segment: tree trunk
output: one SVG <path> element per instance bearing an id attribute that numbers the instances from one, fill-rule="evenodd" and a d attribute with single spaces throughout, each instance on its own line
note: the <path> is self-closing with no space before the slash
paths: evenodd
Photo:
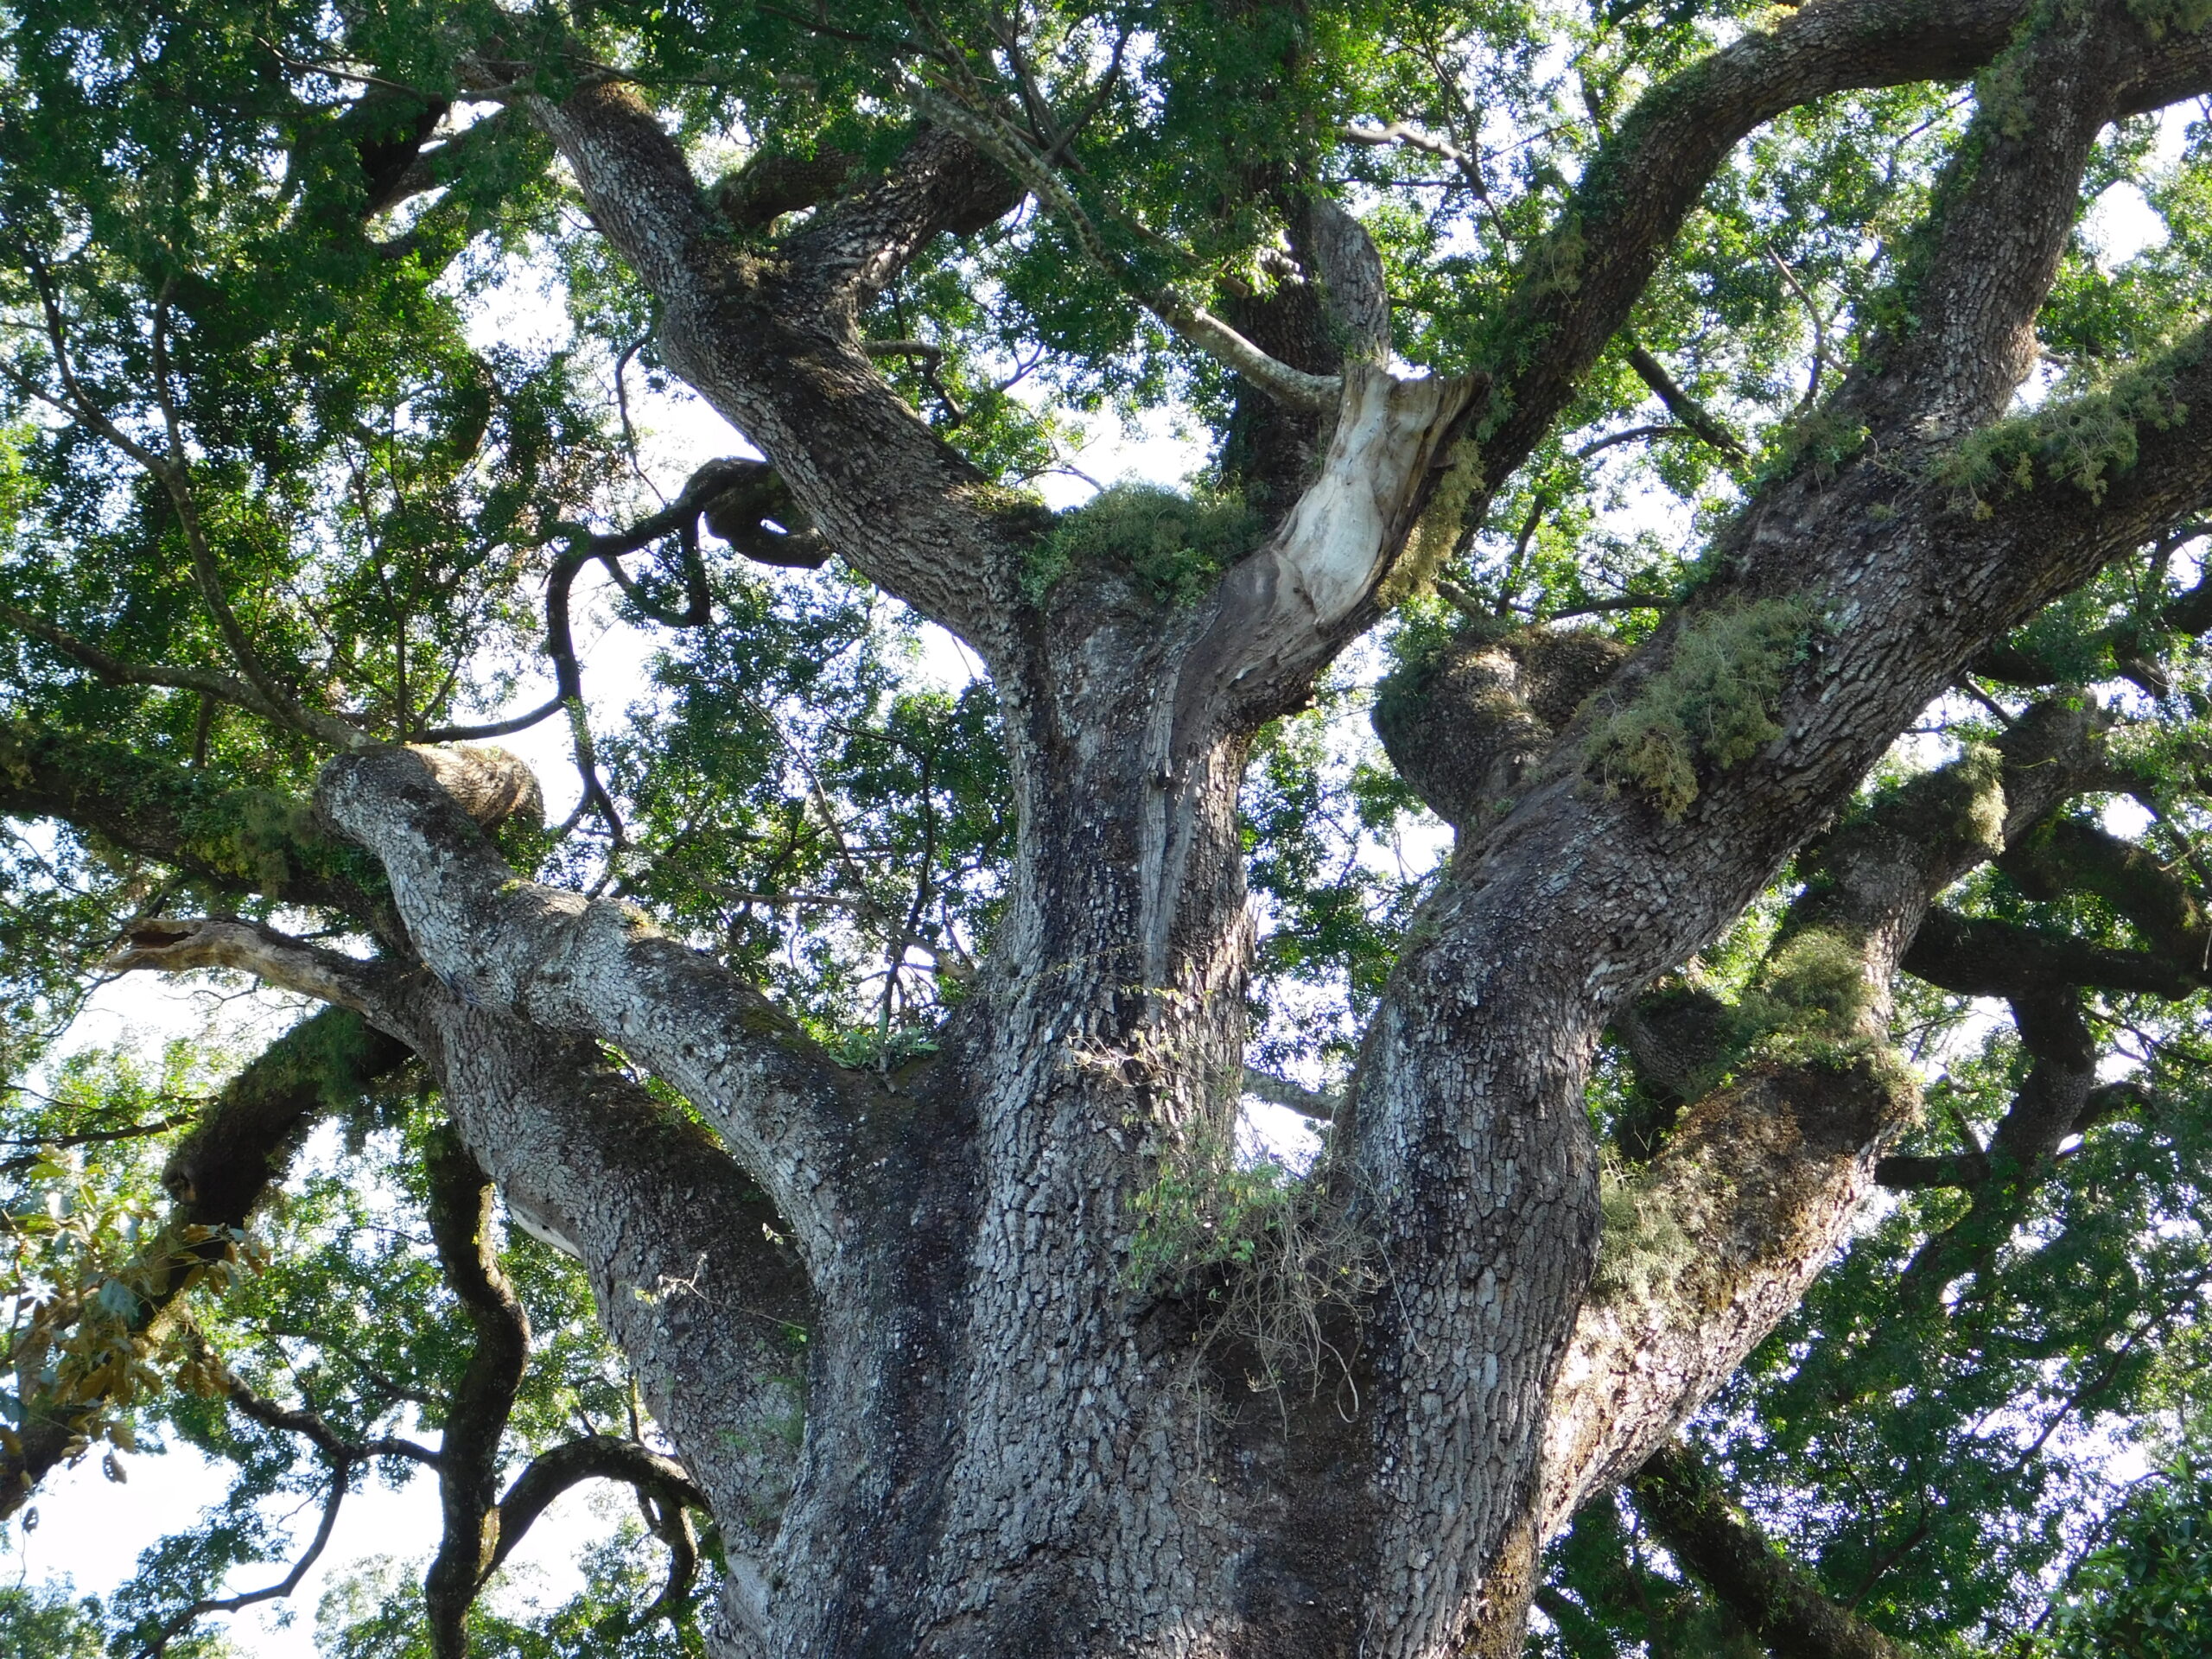
<path id="1" fill-rule="evenodd" d="M 396 965 L 359 963 L 229 920 L 163 933 L 124 965 L 236 965 L 357 1009 L 434 1065 L 466 1147 L 523 1223 L 585 1261 L 605 1318 L 720 1520 L 730 1564 L 716 1652 L 731 1659 L 1027 1659 L 1039 1655 L 1414 1659 L 1518 1651 L 1541 1544 L 1577 1503 L 1640 1465 L 1776 1323 L 1840 1241 L 1916 1097 L 1883 1062 L 1886 987 L 1936 892 L 2001 849 L 2093 769 L 2094 731 L 2030 723 L 1911 795 L 1911 821 L 1839 830 L 1808 855 L 1825 873 L 1790 927 L 1859 990 L 1814 1020 L 1780 949 L 1760 994 L 1800 1023 L 1690 1109 L 1629 1191 L 1604 1199 L 1584 1087 L 1604 1033 L 1647 987 L 1713 938 L 1844 806 L 1891 741 L 1987 642 L 2196 505 L 2211 483 L 2212 345 L 2186 340 L 2126 422 L 2130 464 L 2036 496 L 1968 502 L 1946 462 L 1958 437 L 1996 418 L 2033 358 L 2033 321 L 2075 220 L 2084 161 L 2110 118 L 2212 82 L 2212 51 L 2146 32 L 2122 5 L 2059 9 L 2014 44 L 2017 93 L 1941 193 L 1907 336 L 1878 340 L 1827 415 L 1849 439 L 1769 480 L 1713 552 L 1707 579 L 1590 698 L 1514 703 L 1503 648 L 1427 729 L 1487 756 L 1451 866 L 1405 942 L 1319 1172 L 1295 1191 L 1258 1191 L 1233 1165 L 1250 942 L 1236 798 L 1250 744 L 1366 626 L 1447 471 L 1474 506 L 1526 456 L 1630 309 L 1715 157 L 1770 113 L 1840 87 L 1973 69 L 2012 35 L 2017 7 L 1833 0 L 1751 34 L 1654 96 L 1609 144 L 1469 377 L 1389 373 L 1378 266 L 1337 226 L 1327 284 L 1351 344 L 1332 377 L 1276 364 L 1321 457 L 1260 549 L 1168 603 L 1112 562 L 1045 571 L 1046 517 L 986 482 L 893 396 L 862 351 L 855 321 L 918 245 L 1011 205 L 1007 178 L 944 127 L 924 130 L 899 165 L 762 252 L 734 243 L 641 101 L 612 80 L 531 111 L 565 156 L 595 217 L 659 302 L 667 360 L 763 448 L 815 528 L 868 576 L 975 645 L 1001 702 L 1019 835 L 991 957 L 929 1059 L 875 1072 L 836 1066 L 753 988 L 615 905 L 518 880 L 479 827 L 522 791 L 492 757 L 365 750 L 325 768 L 320 810 L 381 861 L 405 938 Z M 1617 1253 L 1669 1228 L 1695 1253 L 1664 1283 Z M 599 1046 L 682 1094 L 715 1133 L 664 1109 Z"/>

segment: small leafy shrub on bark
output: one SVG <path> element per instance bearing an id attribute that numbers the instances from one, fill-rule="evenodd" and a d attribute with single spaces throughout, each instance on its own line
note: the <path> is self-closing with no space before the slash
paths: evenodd
<path id="1" fill-rule="evenodd" d="M 2094 503 L 2103 499 L 2110 478 L 2130 472 L 2137 461 L 2141 429 L 2166 429 L 2185 417 L 2188 411 L 2173 396 L 2175 362 L 2171 359 L 2121 376 L 2107 391 L 2054 404 L 1980 429 L 1965 439 L 1938 468 L 1938 478 L 1954 487 L 1957 503 L 1980 518 L 1993 515 L 1992 498 L 2032 489 L 2038 479 L 2076 488 Z"/>
<path id="2" fill-rule="evenodd" d="M 1022 583 L 1033 601 L 1040 600 L 1070 573 L 1084 567 L 1123 569 L 1144 596 L 1164 606 L 1185 602 L 1205 588 L 1214 576 L 1258 546 L 1263 531 L 1259 516 L 1240 501 L 1202 493 L 1189 494 L 1155 486 L 1125 483 L 1105 490 L 1091 500 L 1061 515 L 1052 531 L 1031 553 Z"/>
<path id="3" fill-rule="evenodd" d="M 1698 796 L 1700 763 L 1718 771 L 1746 760 L 1783 733 L 1773 714 L 1789 669 L 1801 660 L 1815 612 L 1803 599 L 1765 601 L 1699 617 L 1685 626 L 1671 661 L 1643 685 L 1637 696 L 1593 729 L 1585 753 L 1611 791 L 1630 788 L 1649 798 L 1669 819 L 1679 819 Z"/>
<path id="4" fill-rule="evenodd" d="M 1133 1291 L 1201 1295 L 1207 1316 L 1200 1338 L 1202 1355 L 1220 1345 L 1245 1347 L 1257 1362 L 1252 1386 L 1280 1389 L 1299 1382 L 1318 1382 L 1332 1349 L 1331 1324 L 1356 1314 L 1376 1282 L 1367 1244 L 1319 1176 L 1301 1177 L 1276 1160 L 1239 1160 L 1232 1148 L 1215 1137 L 1200 1137 L 1164 1157 L 1157 1180 L 1131 1200 L 1136 1220 L 1124 1282 Z"/>

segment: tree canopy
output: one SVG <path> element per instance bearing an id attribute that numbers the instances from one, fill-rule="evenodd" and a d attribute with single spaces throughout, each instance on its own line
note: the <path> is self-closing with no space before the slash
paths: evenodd
<path id="1" fill-rule="evenodd" d="M 1189 1466 L 1377 1433 L 1315 1485 L 1392 1494 L 1421 1408 L 1395 1392 L 1462 1281 L 1410 1261 L 1492 1157 L 1451 1090 L 1503 1071 L 1461 1025 L 1421 1026 L 1460 948 L 1535 992 L 1494 1038 L 1586 1106 L 1554 1152 L 1497 1152 L 1559 1176 L 1560 1244 L 1517 1221 L 1466 1249 L 1554 1313 L 1523 1367 L 1552 1427 L 1515 1432 L 1522 1521 L 1466 1521 L 1467 1573 L 1541 1656 L 2198 1654 L 2212 1617 L 2212 1408 L 2202 1308 L 2212 1288 L 2212 398 L 2204 334 L 2212 251 L 2212 8 L 2194 1 L 1141 0 L 734 0 L 505 7 L 465 0 L 0 0 L 0 1208 L 11 1259 L 0 1508 L 23 1516 L 53 1468 L 193 1445 L 236 1474 L 105 1600 L 0 1591 L 0 1653 L 219 1653 L 226 1605 L 284 1580 L 363 1482 L 435 1484 L 443 1537 L 325 1599 L 319 1637 L 332 1655 L 777 1653 L 762 1568 L 855 1535 L 791 1522 L 868 1440 L 835 1413 L 857 1313 L 991 1301 L 992 1258 L 920 1174 L 879 1190 L 850 1169 L 1052 1161 L 1059 1073 L 991 1045 L 1091 970 L 1050 895 L 1082 894 L 1118 956 L 1052 1039 L 1128 1100 L 1067 1114 L 1118 1149 L 1096 1253 L 1071 1219 L 1067 1282 L 1196 1368 Z M 283 1029 L 109 1052 L 71 1037 L 88 996 L 131 969 L 264 979 L 297 1001 Z M 527 1620 L 493 1611 L 483 1587 L 552 1497 L 588 1479 L 636 1492 L 572 1603 Z M 1205 454 L 1191 477 L 1114 480 L 1055 513 L 1089 437 L 1173 423 Z M 737 426 L 719 459 L 672 467 L 652 428 L 695 392 Z M 1250 1141 L 1255 1101 L 1334 1123 L 1312 1167 Z M 1167 870 L 1202 898 L 1154 913 L 1097 872 Z M 702 1281 L 745 1320 L 693 1354 L 681 1311 Z M 1397 1653 L 1464 1637 L 1391 1602 Z M 1409 1544 L 1356 1505 L 1297 1522 Z M 1210 697 L 1211 742 L 1144 747 Z M 936 1399 L 924 1360 L 870 1386 Z M 1141 1428 L 1103 1456 L 1135 1491 Z M 1615 907 L 1547 920 L 1570 885 Z M 861 1249 L 871 1208 L 912 1241 Z M 499 743 L 561 758 L 535 779 Z"/>

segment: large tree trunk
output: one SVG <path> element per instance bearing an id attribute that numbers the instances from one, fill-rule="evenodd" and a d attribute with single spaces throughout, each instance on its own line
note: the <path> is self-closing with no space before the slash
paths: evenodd
<path id="1" fill-rule="evenodd" d="M 1916 1103 L 1880 1062 L 1885 988 L 1933 895 L 2049 807 L 2090 765 L 2085 729 L 1946 773 L 1912 827 L 1822 844 L 1834 881 L 1792 921 L 1873 988 L 1815 1055 L 1766 1056 L 1690 1111 L 1629 1198 L 1701 1247 L 1694 1292 L 1599 1267 L 1600 1179 L 1583 1089 L 1604 1032 L 1647 986 L 1715 936 L 1839 810 L 1891 740 L 1981 645 L 2198 502 L 2212 481 L 2212 351 L 2185 344 L 2134 432 L 2135 466 L 2082 489 L 1968 506 L 1938 463 L 1956 437 L 1997 416 L 2031 360 L 2031 324 L 2073 221 L 2082 163 L 2107 120 L 2212 79 L 2193 36 L 2160 47 L 2116 3 L 2022 36 L 2018 99 L 1946 187 L 1909 336 L 1884 341 L 1836 406 L 1858 441 L 1767 486 L 1714 552 L 1711 579 L 1580 709 L 1515 707 L 1497 743 L 1494 685 L 1423 728 L 1510 759 L 1510 798 L 1459 801 L 1459 849 L 1403 950 L 1317 1179 L 1281 1212 L 1314 1242 L 1275 1256 L 1216 1247 L 1241 1077 L 1249 934 L 1236 803 L 1249 743 L 1363 626 L 1447 465 L 1493 486 L 1521 462 L 1633 302 L 1714 157 L 1768 114 L 1831 89 L 1968 69 L 2003 45 L 2021 9 L 1836 0 L 1745 38 L 1623 127 L 1561 231 L 1583 274 L 1529 285 L 1484 376 L 1400 379 L 1387 372 L 1375 276 L 1348 243 L 1327 276 L 1352 343 L 1331 381 L 1294 365 L 1287 388 L 1330 387 L 1318 470 L 1257 550 L 1188 605 L 1165 605 L 1103 565 L 1034 590 L 1041 514 L 991 488 L 893 397 L 859 346 L 854 319 L 917 245 L 1011 202 L 1007 180 L 942 129 L 922 134 L 904 165 L 760 256 L 734 251 L 645 106 L 613 83 L 537 110 L 609 235 L 663 303 L 668 359 L 766 450 L 816 527 L 868 575 L 972 642 L 1000 692 L 1020 823 L 1007 904 L 987 969 L 926 1062 L 876 1073 L 835 1066 L 754 991 L 622 908 L 517 880 L 466 811 L 485 761 L 392 750 L 334 761 L 318 794 L 326 818 L 380 859 L 420 971 L 390 976 L 232 923 L 149 946 L 149 963 L 229 963 L 358 1008 L 436 1066 L 467 1147 L 524 1224 L 576 1252 L 730 1548 L 721 1655 L 757 1656 L 1345 1656 L 1404 1659 L 1517 1650 L 1541 1544 L 1579 1502 L 1636 1468 L 1783 1314 L 1849 1226 L 1881 1150 Z M 1716 651 L 1745 686 L 1738 738 L 1654 763 L 1619 734 L 1656 721 Z M 719 1147 L 601 1061 L 601 1043 L 681 1092 L 718 1133 Z M 1284 1308 L 1302 1341 L 1281 1344 L 1237 1312 Z"/>

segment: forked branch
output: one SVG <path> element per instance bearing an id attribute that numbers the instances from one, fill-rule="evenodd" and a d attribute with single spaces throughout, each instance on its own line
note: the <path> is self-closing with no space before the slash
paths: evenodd
<path id="1" fill-rule="evenodd" d="M 391 749 L 340 760 L 323 771 L 316 801 L 327 819 L 382 860 L 415 947 L 426 965 L 460 996 L 553 1031 L 615 1043 L 705 1111 L 799 1230 L 810 1252 L 834 1250 L 835 1183 L 855 1112 L 836 1067 L 761 994 L 709 957 L 662 936 L 633 909 L 538 886 L 518 877 L 443 785 L 423 753 Z"/>

